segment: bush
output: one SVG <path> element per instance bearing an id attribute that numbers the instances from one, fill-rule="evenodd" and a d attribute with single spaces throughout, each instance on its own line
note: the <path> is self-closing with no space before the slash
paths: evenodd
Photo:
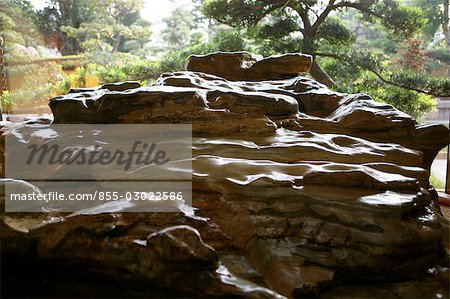
<path id="1" fill-rule="evenodd" d="M 417 39 L 408 39 L 406 40 L 398 46 L 396 57 L 396 61 L 400 64 L 403 69 L 414 71 L 419 71 L 424 69 L 426 64 L 429 59 L 425 51 L 422 46 L 422 40 L 415 38 Z"/>
<path id="2" fill-rule="evenodd" d="M 1 102 L 2 108 L 4 113 L 10 113 L 15 105 L 10 91 L 7 90 L 3 92 L 1 96 Z"/>
<path id="3" fill-rule="evenodd" d="M 396 108 L 418 119 L 427 113 L 433 110 L 436 103 L 432 97 L 428 95 L 399 87 L 385 84 L 374 75 L 368 71 L 361 74 L 361 78 L 350 85 L 341 87 L 339 91 L 353 93 L 363 92 L 371 95 L 375 100 L 393 105 Z"/>
<path id="4" fill-rule="evenodd" d="M 430 58 L 441 61 L 442 62 L 448 64 L 450 64 L 450 53 L 448 50 L 444 49 L 439 49 L 435 50 L 431 50 L 426 53 L 426 55 Z"/>
<path id="5" fill-rule="evenodd" d="M 154 77 L 156 72 L 155 69 L 155 63 L 149 60 L 127 53 L 117 53 L 112 56 L 108 54 L 108 61 L 104 63 L 101 62 L 105 57 L 94 60 L 90 60 L 91 62 L 87 67 L 88 72 L 95 75 L 99 79 L 100 83 L 108 83 L 133 80 L 139 81 L 150 77 Z"/>
<path id="6" fill-rule="evenodd" d="M 219 51 L 231 52 L 234 51 L 241 51 L 246 49 L 245 41 L 239 32 L 232 30 L 221 30 L 211 38 L 211 42 L 199 42 L 192 44 L 181 50 L 171 51 L 155 62 L 154 69 L 158 72 L 169 72 L 185 70 L 186 61 L 189 56 L 193 54 L 201 55 Z"/>
<path id="7" fill-rule="evenodd" d="M 449 88 L 449 80 L 444 78 L 435 78 L 424 73 L 416 73 L 405 71 L 398 71 L 386 74 L 388 80 L 393 82 L 401 87 L 388 84 L 382 81 L 372 72 L 357 66 L 339 61 L 333 58 L 321 59 L 321 64 L 326 71 L 336 80 L 338 85 L 337 90 L 347 93 L 369 93 L 375 100 L 393 105 L 396 108 L 418 119 L 433 109 L 436 104 L 432 97 L 423 93 L 417 92 L 410 89 L 419 87 L 425 90 L 432 90 L 436 92 L 447 92 Z M 375 59 L 365 59 L 366 66 L 376 70 L 383 69 L 386 62 Z M 357 56 L 357 59 L 361 58 Z"/>
<path id="8" fill-rule="evenodd" d="M 9 88 L 10 90 L 2 95 L 2 101 L 4 105 L 5 111 L 11 112 L 17 106 L 30 102 L 46 100 L 53 96 L 54 86 L 54 82 L 57 82 L 65 78 L 61 68 L 57 63 L 51 62 L 46 62 L 39 64 L 31 64 L 19 65 L 9 68 L 8 67 L 9 83 Z"/>
<path id="9" fill-rule="evenodd" d="M 450 78 L 438 78 L 430 75 L 424 72 L 415 72 L 401 71 L 397 71 L 389 74 L 389 80 L 404 88 L 409 89 L 419 89 L 424 91 L 431 92 L 439 96 L 450 96 Z"/>
<path id="10" fill-rule="evenodd" d="M 58 95 L 65 94 L 69 91 L 70 88 L 81 88 L 92 87 L 100 85 L 100 81 L 97 76 L 84 67 L 77 67 L 73 73 L 65 76 L 64 79 L 56 83 L 53 89 L 54 95 Z"/>

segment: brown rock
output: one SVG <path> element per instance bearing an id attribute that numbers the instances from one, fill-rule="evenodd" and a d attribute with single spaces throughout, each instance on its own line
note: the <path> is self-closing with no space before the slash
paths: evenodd
<path id="1" fill-rule="evenodd" d="M 245 52 L 235 52 L 233 53 L 221 52 L 205 55 L 191 55 L 187 61 L 187 71 L 201 72 L 215 75 L 233 81 L 252 81 L 273 80 L 291 78 L 295 77 L 302 73 L 308 72 L 312 63 L 312 56 L 303 54 L 288 54 L 272 56 L 265 58 L 261 56 L 252 54 Z"/>
<path id="2" fill-rule="evenodd" d="M 263 92 L 246 92 L 238 90 L 220 89 L 203 90 L 185 87 L 155 86 L 148 88 L 137 88 L 121 92 L 117 91 L 112 92 L 102 89 L 84 92 L 80 94 L 71 93 L 51 99 L 49 103 L 55 118 L 54 123 L 123 123 L 127 124 L 140 123 L 192 123 L 194 132 L 199 134 L 215 132 L 222 134 L 245 133 L 267 134 L 276 130 L 275 125 L 267 117 L 271 115 L 282 117 L 295 115 L 298 111 L 298 102 L 290 96 L 281 94 L 275 95 Z"/>
<path id="3" fill-rule="evenodd" d="M 54 263 L 91 273 L 116 282 L 125 281 L 127 293 L 118 292 L 115 297 L 163 297 L 168 294 L 186 297 L 233 297 L 268 298 L 321 296 L 332 298 L 347 295 L 366 297 L 378 292 L 403 298 L 415 293 L 429 295 L 429 290 L 420 290 L 420 278 L 431 275 L 428 270 L 441 263 L 443 251 L 441 219 L 429 193 L 429 166 L 436 153 L 448 143 L 448 129 L 442 126 L 421 126 L 410 116 L 389 105 L 378 103 L 366 94 L 351 95 L 334 92 L 306 77 L 296 75 L 307 68 L 304 56 L 290 55 L 265 59 L 246 53 L 217 53 L 203 57 L 191 56 L 189 64 L 201 72 L 164 73 L 152 87 L 140 87 L 134 84 L 121 84 L 76 92 L 52 99 L 50 103 L 56 123 L 189 123 L 193 124 L 192 173 L 193 202 L 195 213 L 109 213 L 95 215 L 65 214 L 0 214 L 2 255 L 12 256 L 8 261 L 36 260 L 47 266 Z M 380 285 L 363 287 L 350 286 L 334 289 L 338 283 L 355 284 L 355 280 L 377 281 Z M 7 138 L 20 138 L 23 123 L 3 130 Z M 15 181 L 16 186 L 30 190 L 28 183 Z M 190 172 L 190 169 L 177 168 L 173 171 Z M 100 284 L 90 288 L 103 290 Z"/>
<path id="4" fill-rule="evenodd" d="M 108 83 L 104 84 L 96 88 L 71 88 L 69 91 L 69 93 L 90 92 L 101 89 L 105 89 L 111 91 L 123 91 L 127 90 L 141 87 L 141 85 L 139 82 L 131 81 L 126 81 L 128 82 Z"/>

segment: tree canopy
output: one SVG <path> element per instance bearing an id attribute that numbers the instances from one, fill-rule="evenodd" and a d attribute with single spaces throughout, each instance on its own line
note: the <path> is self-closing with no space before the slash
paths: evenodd
<path id="1" fill-rule="evenodd" d="M 86 50 L 93 51 L 109 52 L 115 55 L 124 39 L 144 40 L 148 39 L 150 32 L 145 23 L 138 23 L 139 15 L 139 11 L 143 6 L 143 0 L 99 0 L 97 1 L 85 1 L 85 8 L 89 10 L 89 15 L 87 19 L 80 24 L 70 24 L 62 27 L 62 31 L 66 33 L 69 37 L 75 38 L 81 42 L 81 47 Z M 74 4 L 78 0 L 70 0 Z"/>
<path id="2" fill-rule="evenodd" d="M 424 25 L 425 20 L 419 9 L 405 6 L 394 0 L 331 0 L 327 2 L 320 0 L 251 0 L 247 1 L 231 0 L 205 0 L 203 8 L 204 13 L 220 22 L 231 26 L 251 28 L 256 39 L 267 40 L 266 48 L 272 48 L 278 53 L 281 49 L 285 52 L 301 52 L 310 54 L 314 57 L 321 55 L 321 50 L 327 45 L 335 46 L 346 45 L 354 41 L 354 36 L 340 19 L 332 15 L 337 12 L 350 9 L 356 10 L 371 22 L 378 22 L 389 31 L 398 36 L 405 37 L 411 36 L 419 30 Z M 310 73 L 319 81 L 329 86 L 335 85 L 334 81 L 325 73 L 315 59 Z"/>
<path id="3" fill-rule="evenodd" d="M 47 0 L 45 8 L 36 12 L 28 0 L 0 0 L 0 29 L 9 44 L 21 49 L 47 51 L 37 45 L 46 45 L 50 48 L 57 48 L 63 55 L 82 54 L 82 66 L 68 76 L 61 74 L 62 70 L 52 72 L 65 79 L 56 84 L 60 94 L 75 86 L 86 87 L 89 82 L 111 82 L 125 80 L 152 80 L 162 72 L 184 70 L 186 58 L 192 54 L 204 54 L 217 51 L 248 51 L 265 56 L 293 52 L 302 52 L 314 56 L 314 61 L 310 74 L 319 81 L 339 91 L 352 93 L 361 92 L 370 93 L 375 99 L 389 103 L 408 113 L 418 116 L 430 110 L 434 104 L 431 96 L 450 96 L 449 0 L 216 0 L 191 0 L 193 4 L 175 7 L 171 15 L 162 20 L 163 29 L 159 38 L 150 38 L 150 22 L 141 18 L 140 13 L 145 0 Z M 70 67 L 71 62 L 63 62 L 60 67 Z"/>
<path id="4" fill-rule="evenodd" d="M 31 3 L 27 0 L 5 0 L 0 2 L 0 34 L 5 39 L 8 44 L 20 44 L 24 46 L 35 46 L 43 44 L 42 35 L 35 24 L 38 17 Z"/>

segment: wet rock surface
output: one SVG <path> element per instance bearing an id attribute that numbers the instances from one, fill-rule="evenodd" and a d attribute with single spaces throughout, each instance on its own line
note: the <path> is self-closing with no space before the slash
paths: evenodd
<path id="1" fill-rule="evenodd" d="M 98 284 L 82 283 L 85 287 L 74 292 L 76 297 L 101 294 L 114 297 L 231 297 L 268 298 L 320 296 L 324 298 L 371 298 L 375 292 L 397 298 L 448 296 L 447 286 L 438 279 L 446 273 L 445 246 L 442 236 L 442 219 L 429 185 L 429 166 L 437 152 L 448 143 L 448 130 L 442 126 L 420 126 L 409 116 L 388 105 L 376 102 L 367 95 L 352 95 L 336 93 L 309 78 L 297 75 L 301 70 L 304 57 L 298 55 L 267 59 L 240 53 L 197 57 L 189 61 L 191 71 L 163 74 L 152 87 L 139 87 L 133 82 L 77 91 L 50 100 L 55 123 L 187 123 L 193 125 L 192 167 L 193 209 L 185 209 L 177 213 L 36 213 L 1 213 L 1 253 L 10 260 L 34 260 L 40 265 L 59 265 L 85 273 L 78 280 L 93 276 Z M 223 73 L 222 67 L 240 57 L 247 70 L 269 72 L 273 77 L 233 78 Z M 9 138 L 17 138 L 22 126 L 33 127 L 34 122 L 4 125 L 3 132 Z M 27 182 L 5 179 L 2 184 L 12 184 L 26 190 L 34 187 Z M 7 295 L 18 289 L 12 279 L 7 281 Z M 36 131 L 53 125 L 37 121 Z M 56 290 L 54 296 L 64 295 L 64 290 Z M 19 272 L 12 264 L 8 271 Z M 286 72 L 277 72 L 284 64 Z"/>

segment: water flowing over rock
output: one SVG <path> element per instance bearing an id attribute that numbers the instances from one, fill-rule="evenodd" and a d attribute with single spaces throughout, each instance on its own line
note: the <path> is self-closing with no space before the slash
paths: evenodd
<path id="1" fill-rule="evenodd" d="M 434 202 L 435 193 L 429 182 L 430 165 L 439 150 L 448 144 L 448 129 L 438 125 L 420 125 L 410 116 L 389 105 L 376 102 L 368 95 L 338 93 L 299 73 L 309 71 L 310 57 L 294 54 L 264 59 L 247 53 L 217 53 L 210 55 L 189 57 L 188 71 L 163 74 L 152 87 L 141 87 L 133 82 L 102 86 L 95 89 L 73 90 L 68 94 L 49 100 L 55 123 L 120 123 L 124 124 L 187 123 L 193 126 L 192 167 L 193 209 L 175 213 L 79 213 L 21 214 L 1 213 L 2 253 L 9 261 L 19 259 L 34 260 L 58 270 L 58 265 L 83 271 L 96 279 L 96 289 L 89 285 L 74 296 L 111 294 L 116 297 L 182 296 L 271 298 L 323 296 L 327 298 L 339 298 L 343 293 L 360 298 L 370 297 L 373 293 L 356 290 L 347 285 L 355 281 L 384 283 L 389 291 L 404 299 L 422 288 L 409 280 L 424 276 L 429 289 L 421 290 L 425 295 L 448 292 L 428 270 L 447 273 L 440 266 L 448 249 L 443 243 L 439 208 Z M 9 138 L 17 138 L 21 126 L 34 126 L 30 121 L 22 124 L 4 124 L 3 133 Z M 26 190 L 34 187 L 27 182 L 5 179 L 2 184 L 13 184 Z M 39 128 L 52 125 L 40 123 Z M 16 287 L 11 280 L 9 289 Z"/>

